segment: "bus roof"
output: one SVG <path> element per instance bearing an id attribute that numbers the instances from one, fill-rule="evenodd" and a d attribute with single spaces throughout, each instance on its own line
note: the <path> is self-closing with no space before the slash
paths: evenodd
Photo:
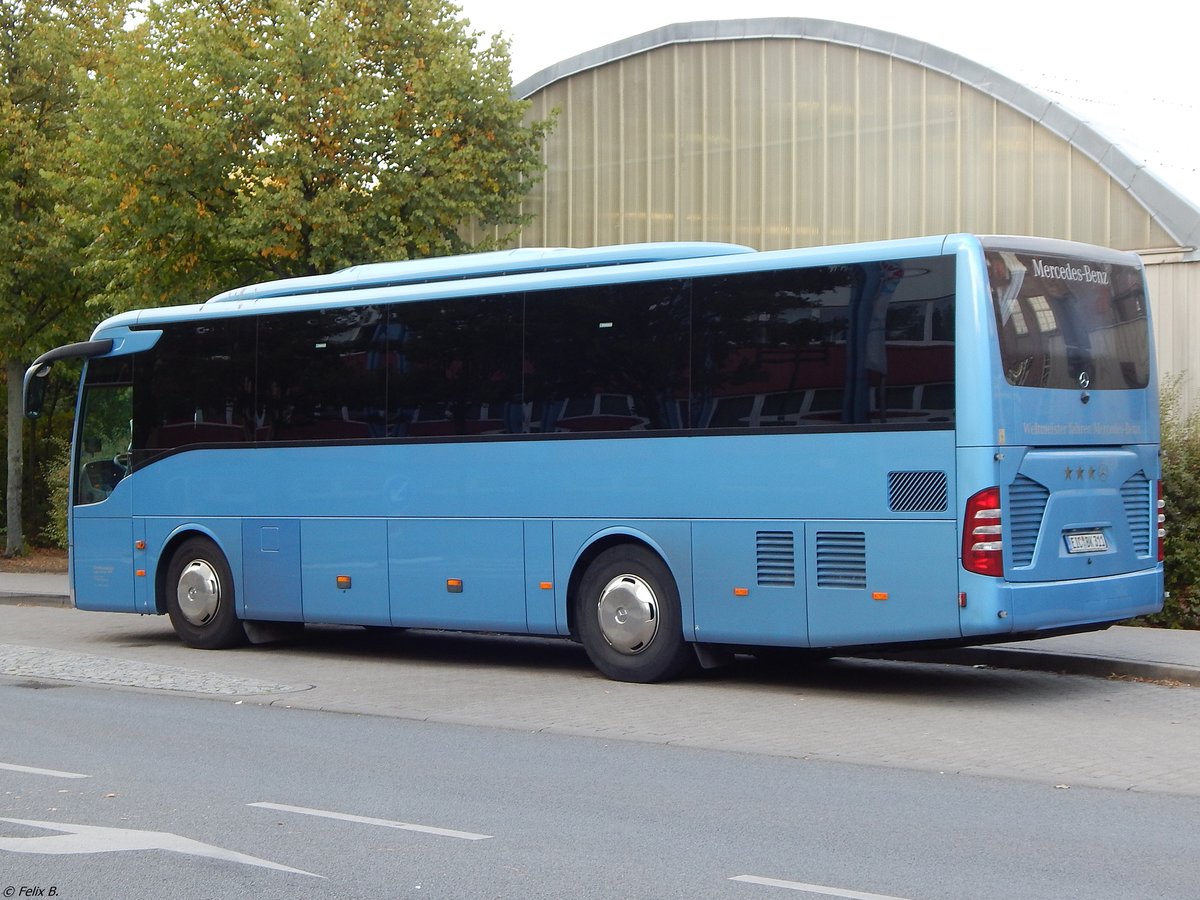
<path id="1" fill-rule="evenodd" d="M 353 266 L 329 274 L 277 280 L 233 289 L 214 296 L 205 305 L 239 302 L 341 291 L 548 271 L 753 253 L 753 248 L 734 244 L 711 242 L 662 242 L 583 248 L 529 248 Z"/>
<path id="2" fill-rule="evenodd" d="M 549 290 L 575 287 L 584 283 L 622 284 L 671 278 L 700 277 L 810 265 L 851 265 L 867 260 L 956 253 L 966 247 L 1029 250 L 1141 266 L 1137 255 L 1069 242 L 1027 237 L 952 234 L 861 243 L 760 252 L 740 245 L 702 242 L 652 243 L 578 249 L 560 248 L 515 250 L 356 266 L 326 275 L 278 280 L 227 291 L 202 304 L 148 308 L 118 313 L 96 325 L 93 339 L 122 336 L 121 352 L 133 352 L 127 343 L 129 329 L 148 329 L 167 322 L 319 308 L 433 300 L 526 290 Z"/>

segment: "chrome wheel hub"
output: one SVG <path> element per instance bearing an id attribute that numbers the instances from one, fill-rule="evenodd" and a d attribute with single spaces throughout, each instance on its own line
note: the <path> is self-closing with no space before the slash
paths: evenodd
<path id="1" fill-rule="evenodd" d="M 203 560 L 195 560 L 187 565 L 180 574 L 177 590 L 178 606 L 185 620 L 194 626 L 203 626 L 211 621 L 219 608 L 221 600 L 221 583 L 216 571 L 209 563 Z"/>
<path id="2" fill-rule="evenodd" d="M 597 613 L 600 630 L 608 644 L 615 650 L 626 655 L 633 655 L 641 652 L 649 646 L 657 631 L 659 619 L 659 602 L 653 590 L 645 580 L 635 575 L 625 574 L 614 578 L 604 587 L 597 604 Z"/>

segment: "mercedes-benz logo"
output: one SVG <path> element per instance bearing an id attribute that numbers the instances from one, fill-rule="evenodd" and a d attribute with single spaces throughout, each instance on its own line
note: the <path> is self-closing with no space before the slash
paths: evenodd
<path id="1" fill-rule="evenodd" d="M 1086 390 L 1090 385 L 1090 377 L 1086 371 L 1081 371 L 1078 376 L 1078 380 L 1081 388 Z"/>

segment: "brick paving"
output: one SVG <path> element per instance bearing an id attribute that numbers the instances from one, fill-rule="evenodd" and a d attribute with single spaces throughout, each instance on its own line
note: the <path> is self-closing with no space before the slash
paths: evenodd
<path id="1" fill-rule="evenodd" d="M 310 689 L 312 685 L 287 685 L 250 678 L 240 678 L 212 672 L 118 658 L 7 644 L 0 644 L 0 674 L 27 679 L 46 679 L 112 686 L 231 696 L 287 693 Z"/>

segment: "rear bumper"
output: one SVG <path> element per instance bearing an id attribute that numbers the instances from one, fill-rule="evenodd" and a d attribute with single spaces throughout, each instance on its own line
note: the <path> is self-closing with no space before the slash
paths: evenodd
<path id="1" fill-rule="evenodd" d="M 1023 633 L 1068 628 L 1098 623 L 1109 623 L 1157 612 L 1162 609 L 1164 594 L 1163 568 L 1160 563 L 1156 568 L 1133 573 L 1055 583 L 1007 584 L 1000 589 L 1009 596 L 1003 606 L 1011 610 L 1012 632 Z"/>

